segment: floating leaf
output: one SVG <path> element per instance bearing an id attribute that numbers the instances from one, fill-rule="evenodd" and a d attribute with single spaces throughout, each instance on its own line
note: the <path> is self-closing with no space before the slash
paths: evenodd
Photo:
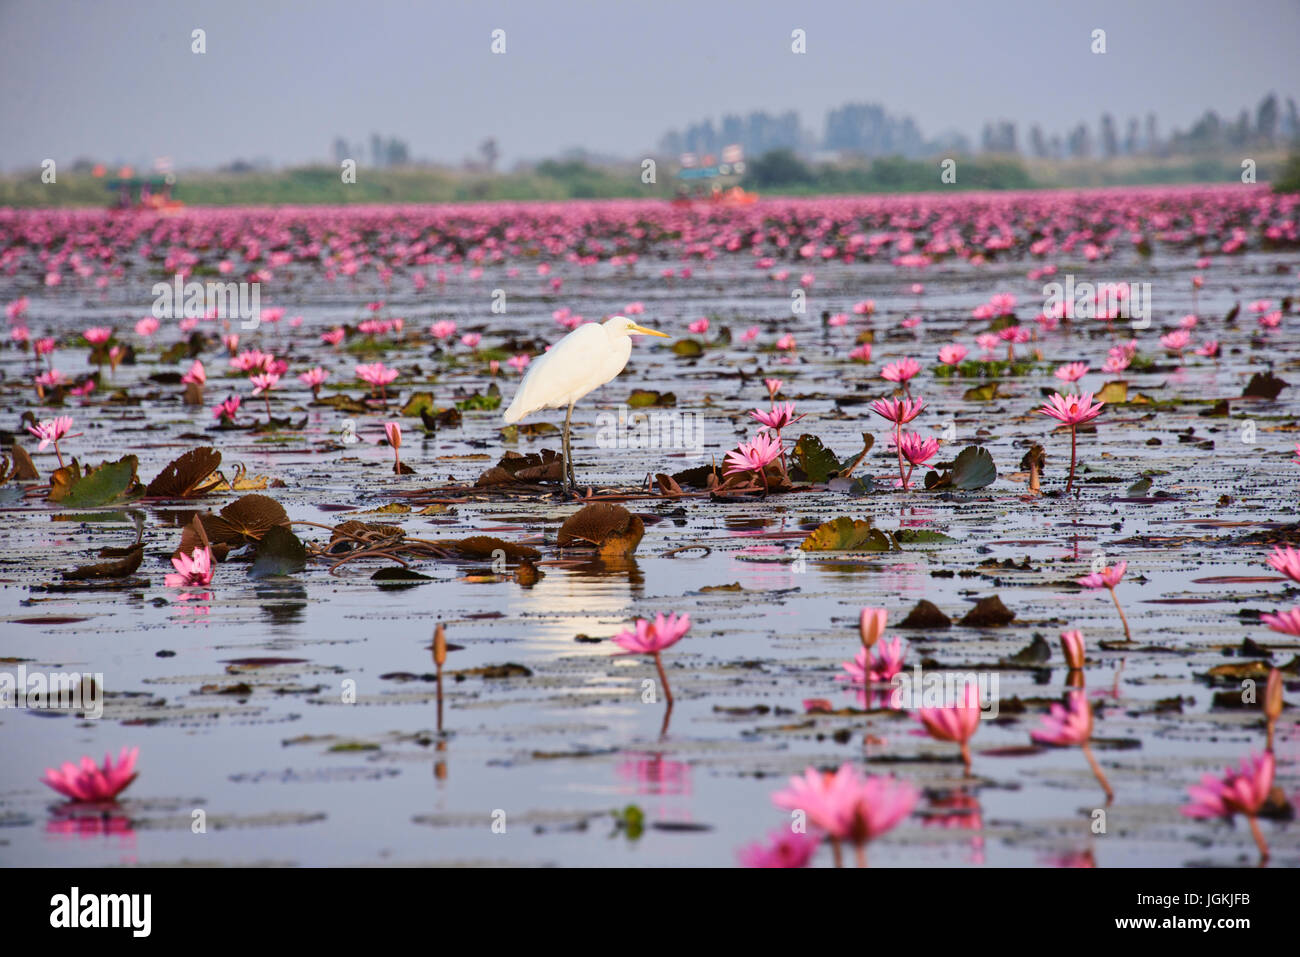
<path id="1" fill-rule="evenodd" d="M 703 354 L 704 349 L 701 343 L 693 339 L 686 338 L 677 340 L 673 345 L 672 352 L 677 355 L 684 357 L 697 357 Z"/>
<path id="2" fill-rule="evenodd" d="M 968 401 L 990 401 L 999 397 L 998 390 L 999 383 L 995 381 L 983 384 L 969 389 L 964 392 L 963 398 Z"/>
<path id="3" fill-rule="evenodd" d="M 213 447 L 200 447 L 186 452 L 166 466 L 149 484 L 145 491 L 146 497 L 169 498 L 183 498 L 206 493 L 220 484 L 221 478 L 212 476 L 221 463 L 222 454 Z"/>
<path id="4" fill-rule="evenodd" d="M 1102 387 L 1094 396 L 1094 400 L 1106 403 L 1125 403 L 1127 399 L 1128 383 L 1122 379 L 1105 383 Z"/>
<path id="5" fill-rule="evenodd" d="M 82 566 L 63 572 L 62 577 L 67 580 L 112 579 L 128 577 L 138 570 L 142 562 L 144 551 L 144 544 L 136 544 L 129 549 L 126 555 L 118 560 Z"/>
<path id="6" fill-rule="evenodd" d="M 891 536 L 872 526 L 870 521 L 856 520 L 846 516 L 842 516 L 823 524 L 807 536 L 799 547 L 806 551 L 825 551 L 848 550 L 887 551 L 897 547 Z"/>
<path id="7" fill-rule="evenodd" d="M 1014 613 L 1007 609 L 998 596 L 994 595 L 986 598 L 980 599 L 974 607 L 960 620 L 959 624 L 972 627 L 1000 627 L 1008 624 L 1015 619 Z"/>
<path id="8" fill-rule="evenodd" d="M 840 468 L 840 461 L 829 449 L 825 448 L 819 438 L 810 434 L 802 434 L 795 443 L 791 456 L 796 476 L 800 475 L 807 480 L 818 484 L 825 483 L 828 479 L 837 475 Z"/>
<path id="9" fill-rule="evenodd" d="M 937 531 L 922 529 L 903 528 L 894 533 L 895 540 L 900 544 L 938 544 L 954 542 L 958 540 Z"/>
<path id="10" fill-rule="evenodd" d="M 565 521 L 559 531 L 558 544 L 561 548 L 586 545 L 597 547 L 602 555 L 617 556 L 632 554 L 644 535 L 644 525 L 643 520 L 620 505 L 609 503 L 593 503 L 584 507 Z"/>
<path id="11" fill-rule="evenodd" d="M 497 465 L 484 472 L 475 482 L 477 487 L 517 483 L 535 483 L 545 481 L 560 481 L 563 477 L 563 457 L 560 453 L 544 448 L 540 453 L 521 454 L 513 451 L 507 451 Z"/>
<path id="12" fill-rule="evenodd" d="M 201 516 L 203 529 L 212 542 L 237 546 L 261 540 L 270 528 L 277 526 L 288 526 L 289 520 L 284 508 L 272 498 L 257 494 L 247 494 L 222 508 L 219 515 L 208 514 Z"/>
<path id="13" fill-rule="evenodd" d="M 300 571 L 306 566 L 307 553 L 303 544 L 292 531 L 282 525 L 272 525 L 262 536 L 255 553 L 253 564 L 249 572 L 250 577 L 259 578 L 282 575 L 290 575 Z"/>
<path id="14" fill-rule="evenodd" d="M 57 471 L 52 477 L 50 499 L 71 508 L 87 508 L 128 501 L 138 495 L 138 485 L 136 474 L 138 464 L 136 456 L 128 455 L 114 462 L 104 463 L 93 469 L 88 468 L 83 475 L 74 459 L 73 465 Z"/>
<path id="15" fill-rule="evenodd" d="M 486 560 L 496 558 L 498 551 L 508 559 L 517 561 L 525 559 L 537 560 L 541 558 L 541 552 L 534 548 L 504 541 L 498 538 L 487 536 L 473 536 L 456 540 L 435 540 L 433 544 L 462 558 Z"/>
<path id="16" fill-rule="evenodd" d="M 656 407 L 674 407 L 676 403 L 676 395 L 671 392 L 662 393 L 657 391 L 637 389 L 631 393 L 626 402 L 629 408 Z"/>
<path id="17" fill-rule="evenodd" d="M 996 466 L 987 450 L 979 446 L 968 446 L 961 451 L 951 465 L 949 470 L 941 476 L 935 471 L 928 472 L 925 477 L 924 485 L 927 490 L 954 489 L 966 491 L 978 489 L 992 484 L 997 478 Z"/>
<path id="18" fill-rule="evenodd" d="M 415 392 L 400 409 L 401 416 L 413 417 L 422 416 L 425 411 L 435 411 L 433 394 L 429 392 Z"/>
<path id="19" fill-rule="evenodd" d="M 30 481 L 39 479 L 39 474 L 28 452 L 18 443 L 14 442 L 12 448 L 14 471 L 8 478 L 18 481 Z"/>
<path id="20" fill-rule="evenodd" d="M 1282 390 L 1290 384 L 1268 371 L 1255 373 L 1251 378 L 1242 393 L 1242 397 L 1266 398 L 1270 400 L 1275 399 Z"/>

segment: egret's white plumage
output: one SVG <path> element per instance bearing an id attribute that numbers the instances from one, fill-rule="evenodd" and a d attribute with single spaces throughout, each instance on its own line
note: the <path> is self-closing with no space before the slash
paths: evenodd
<path id="1" fill-rule="evenodd" d="M 626 317 L 615 316 L 602 323 L 584 323 L 565 336 L 547 352 L 533 360 L 512 402 L 502 416 L 507 425 L 516 423 L 531 413 L 548 408 L 567 408 L 564 433 L 565 465 L 569 482 L 574 481 L 569 452 L 569 416 L 575 403 L 585 395 L 616 377 L 625 367 L 631 355 L 631 335 L 667 336 L 663 333 L 642 327 Z"/>

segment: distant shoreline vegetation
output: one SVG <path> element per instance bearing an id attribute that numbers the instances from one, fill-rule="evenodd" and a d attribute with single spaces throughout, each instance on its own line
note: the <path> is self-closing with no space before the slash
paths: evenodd
<path id="1" fill-rule="evenodd" d="M 337 168 L 325 165 L 267 171 L 179 173 L 173 196 L 187 206 L 424 203 L 623 198 L 672 198 L 688 185 L 675 176 L 676 165 L 666 158 L 658 161 L 655 183 L 642 183 L 642 164 L 596 165 L 580 160 L 549 160 L 505 174 L 429 166 L 411 166 L 376 169 L 358 166 L 355 183 L 344 183 Z M 748 162 L 744 177 L 724 181 L 764 196 L 1054 188 L 1240 182 L 1242 155 L 1150 157 L 1130 156 L 1101 159 L 1026 159 L 999 155 L 955 156 L 955 183 L 941 180 L 943 157 L 910 160 L 899 157 L 809 162 L 786 150 L 773 150 Z M 0 207 L 108 207 L 113 199 L 103 180 L 81 169 L 59 170 L 55 183 L 43 183 L 40 168 L 0 176 Z M 1278 150 L 1252 152 L 1257 181 L 1287 192 L 1300 191 L 1300 154 Z"/>

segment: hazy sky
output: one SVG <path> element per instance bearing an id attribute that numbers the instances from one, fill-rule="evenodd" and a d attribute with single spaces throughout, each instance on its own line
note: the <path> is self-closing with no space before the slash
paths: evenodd
<path id="1" fill-rule="evenodd" d="M 496 136 L 506 163 L 576 147 L 634 157 L 653 147 L 666 129 L 729 112 L 796 110 L 819 135 L 827 109 L 851 101 L 878 101 L 892 112 L 913 115 L 927 137 L 954 128 L 976 139 L 985 119 L 1014 119 L 1023 138 L 1032 121 L 1051 134 L 1110 111 L 1120 119 L 1154 110 L 1165 133 L 1211 107 L 1230 117 L 1269 91 L 1300 98 L 1300 0 L 888 0 L 805 0 L 801 2 L 678 0 L 479 0 L 278 2 L 270 0 L 0 0 L 0 168 L 34 167 L 47 156 L 66 163 L 80 156 L 138 161 L 168 154 L 181 169 L 261 156 L 281 164 L 327 159 L 335 135 L 362 142 L 373 132 L 405 139 L 414 157 L 457 162 L 473 153 L 483 137 Z M 1089 52 L 1092 29 L 1106 29 L 1107 54 Z M 791 30 L 806 30 L 807 54 L 791 53 Z M 207 53 L 191 54 L 192 29 L 206 30 Z M 506 30 L 507 53 L 491 54 L 491 31 Z"/>

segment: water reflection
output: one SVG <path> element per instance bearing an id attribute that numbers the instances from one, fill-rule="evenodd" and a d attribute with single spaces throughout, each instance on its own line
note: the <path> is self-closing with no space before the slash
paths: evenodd
<path id="1" fill-rule="evenodd" d="M 306 589 L 302 583 L 288 579 L 280 581 L 258 583 L 255 592 L 262 612 L 273 625 L 285 625 L 301 623 L 306 605 Z"/>

